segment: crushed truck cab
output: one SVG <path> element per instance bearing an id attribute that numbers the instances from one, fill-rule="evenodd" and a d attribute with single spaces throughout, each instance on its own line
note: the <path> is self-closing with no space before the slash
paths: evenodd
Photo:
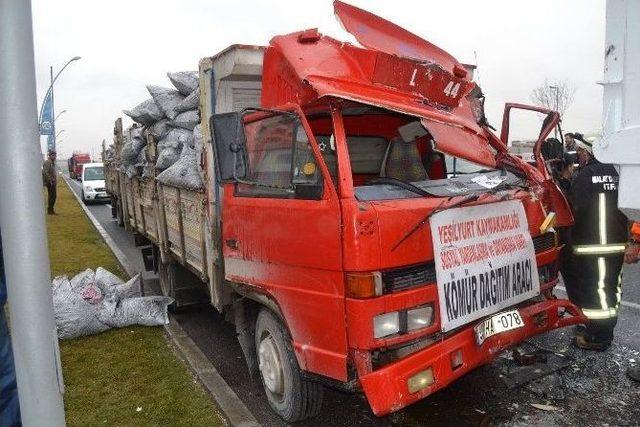
<path id="1" fill-rule="evenodd" d="M 553 329 L 586 321 L 581 312 L 570 302 L 552 295 L 558 280 L 558 228 L 573 224 L 567 201 L 550 178 L 539 146 L 559 122 L 559 113 L 521 104 L 506 104 L 500 138 L 493 133 L 484 115 L 482 93 L 472 79 L 471 70 L 441 49 L 391 23 L 355 7 L 335 1 L 336 16 L 362 46 L 340 42 L 312 29 L 273 38 L 267 47 L 235 45 L 200 62 L 200 115 L 205 148 L 202 160 L 206 189 L 196 194 L 155 183 L 158 196 L 137 209 L 119 209 L 142 217 L 145 225 L 135 228 L 152 242 L 151 256 L 160 273 L 162 289 L 182 303 L 175 290 L 187 282 L 205 284 L 210 303 L 234 322 L 249 369 L 261 379 L 271 407 L 286 421 L 297 421 L 319 413 L 324 385 L 364 392 L 375 415 L 385 415 L 425 397 L 524 340 Z M 546 116 L 534 151 L 535 165 L 508 153 L 510 115 L 513 110 L 533 111 Z M 144 211 L 153 211 L 158 230 L 147 233 Z M 135 205 L 135 194 L 121 197 L 129 206 Z"/>

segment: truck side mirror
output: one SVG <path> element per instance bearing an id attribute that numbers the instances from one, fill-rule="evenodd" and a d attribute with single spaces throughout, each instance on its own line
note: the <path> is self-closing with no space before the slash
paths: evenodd
<path id="1" fill-rule="evenodd" d="M 242 122 L 243 114 L 240 112 L 230 112 L 232 113 L 217 114 L 213 115 L 210 120 L 210 126 L 212 139 L 215 149 L 215 162 L 218 175 L 221 182 L 232 182 L 246 178 L 247 172 L 247 161 L 246 138 L 244 132 L 244 127 Z"/>

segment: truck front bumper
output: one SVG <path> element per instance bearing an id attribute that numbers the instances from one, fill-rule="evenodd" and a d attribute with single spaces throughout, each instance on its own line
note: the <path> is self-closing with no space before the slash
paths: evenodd
<path id="1" fill-rule="evenodd" d="M 373 411 L 379 417 L 394 412 L 425 397 L 444 387 L 474 369 L 493 360 L 506 349 L 534 336 L 553 329 L 586 322 L 586 318 L 577 307 L 568 300 L 553 299 L 518 308 L 521 316 L 525 322 L 525 326 L 489 337 L 481 346 L 476 344 L 474 327 L 478 322 L 471 323 L 462 330 L 407 357 L 372 372 L 368 363 L 356 363 L 360 382 Z M 432 371 L 433 383 L 411 394 L 408 384 L 410 378 L 428 369 Z M 460 363 L 460 353 L 462 358 L 460 365 L 454 368 L 452 360 L 456 359 L 456 364 Z M 560 312 L 564 312 L 564 316 L 560 317 Z"/>

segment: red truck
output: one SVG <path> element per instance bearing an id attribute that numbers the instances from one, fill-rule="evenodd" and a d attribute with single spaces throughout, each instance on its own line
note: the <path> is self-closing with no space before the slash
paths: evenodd
<path id="1" fill-rule="evenodd" d="M 198 192 L 162 184 L 151 177 L 128 179 L 117 171 L 117 160 L 108 167 L 108 186 L 126 226 L 136 232 L 147 266 L 158 271 L 163 292 L 175 298 L 178 306 L 189 303 L 193 287 L 203 286 L 211 304 L 233 322 L 250 371 L 261 379 L 270 406 L 286 421 L 298 421 L 319 413 L 325 386 L 363 392 L 376 416 L 394 412 L 437 391 L 520 342 L 553 329 L 586 321 L 577 306 L 552 294 L 558 279 L 559 244 L 556 230 L 573 224 L 567 202 L 552 180 L 540 152 L 541 143 L 559 123 L 559 113 L 521 104 L 506 104 L 500 137 L 494 134 L 484 117 L 483 99 L 468 70 L 447 52 L 391 23 L 358 8 L 335 1 L 336 16 L 363 47 L 337 41 L 312 29 L 273 38 L 267 47 L 235 45 L 200 62 L 201 124 L 205 142 L 201 161 L 206 189 Z M 545 116 L 534 151 L 535 165 L 530 165 L 507 151 L 513 110 Z M 116 150 L 123 144 L 121 120 L 116 121 Z M 149 134 L 146 157 L 153 162 L 155 145 Z M 454 165 L 465 163 L 463 172 Z"/>
<path id="2" fill-rule="evenodd" d="M 82 165 L 87 163 L 91 163 L 91 158 L 89 153 L 74 152 L 68 160 L 68 168 L 70 177 L 73 179 L 79 180 L 82 174 Z"/>

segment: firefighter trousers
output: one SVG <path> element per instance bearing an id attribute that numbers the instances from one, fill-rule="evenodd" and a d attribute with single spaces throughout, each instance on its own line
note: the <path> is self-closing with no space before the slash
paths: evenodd
<path id="1" fill-rule="evenodd" d="M 598 341 L 608 344 L 613 338 L 613 331 L 617 321 L 617 313 L 621 298 L 621 289 L 623 254 L 617 254 L 604 256 L 600 255 L 577 255 L 571 252 L 570 248 L 565 247 L 566 251 L 563 255 L 561 263 L 561 271 L 569 298 L 573 303 L 580 307 L 589 321 L 586 326 L 588 334 Z"/>

